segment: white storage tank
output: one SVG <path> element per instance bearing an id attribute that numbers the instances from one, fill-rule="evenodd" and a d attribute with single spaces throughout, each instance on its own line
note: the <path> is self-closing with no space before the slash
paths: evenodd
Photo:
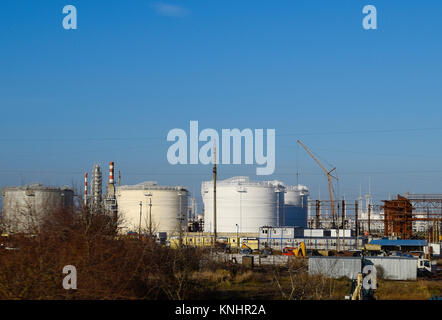
<path id="1" fill-rule="evenodd" d="M 39 184 L 33 184 L 20 187 L 6 187 L 2 189 L 2 201 L 3 205 L 2 212 L 2 222 L 6 231 L 13 233 L 16 232 L 33 232 L 37 231 L 46 216 L 54 211 L 66 208 L 73 208 L 73 203 L 74 193 L 72 189 L 66 186 L 62 187 L 50 187 Z"/>
<path id="2" fill-rule="evenodd" d="M 267 226 L 278 227 L 282 222 L 282 217 L 284 202 L 284 187 L 282 183 L 277 181 L 251 182 L 248 177 L 234 177 L 221 181 L 217 181 L 216 191 L 217 199 L 217 232 L 234 233 L 238 231 L 240 233 L 254 233 L 258 234 L 260 227 Z M 202 195 L 204 206 L 204 228 L 206 232 L 214 232 L 213 213 L 213 181 L 202 182 Z"/>
<path id="3" fill-rule="evenodd" d="M 287 186 L 286 189 L 284 199 L 284 213 L 283 218 L 284 222 L 284 226 L 296 226 L 304 228 L 307 228 L 308 210 L 308 201 L 309 191 L 307 187 L 302 185 L 295 186 Z"/>
<path id="4" fill-rule="evenodd" d="M 150 226 L 152 226 L 152 233 L 167 232 L 169 236 L 178 234 L 181 226 L 184 231 L 187 224 L 187 217 L 189 192 L 185 187 L 179 186 L 174 187 L 164 186 L 160 186 L 155 182 L 144 182 L 139 184 L 130 186 L 120 186 L 116 188 L 116 193 L 118 212 L 122 218 L 122 233 L 133 232 L 139 232 L 140 226 L 142 233 L 149 231 Z M 149 221 L 149 213 L 151 213 L 152 222 Z M 141 204 L 141 224 L 140 221 L 140 202 Z"/>

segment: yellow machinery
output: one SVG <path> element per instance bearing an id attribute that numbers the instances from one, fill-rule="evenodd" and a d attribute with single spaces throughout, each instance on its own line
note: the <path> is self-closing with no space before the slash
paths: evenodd
<path id="1" fill-rule="evenodd" d="M 241 248 L 244 249 L 251 249 L 249 246 L 244 243 L 242 243 Z"/>
<path id="2" fill-rule="evenodd" d="M 362 289 L 363 279 L 363 275 L 362 273 L 358 273 L 357 278 L 357 282 L 354 290 L 351 297 L 351 300 L 362 300 Z"/>
<path id="3" fill-rule="evenodd" d="M 377 244 L 368 244 L 368 243 L 364 245 L 363 250 L 370 251 L 381 251 L 381 246 Z"/>
<path id="4" fill-rule="evenodd" d="M 294 256 L 298 257 L 302 257 L 301 256 L 305 258 L 306 256 L 306 250 L 305 243 L 304 242 L 300 242 L 299 246 L 293 250 Z"/>
<path id="5" fill-rule="evenodd" d="M 242 239 L 242 244 L 246 244 L 250 249 L 254 250 L 258 250 L 259 246 L 259 242 L 258 239 L 250 238 L 244 238 L 246 239 Z"/>
<path id="6" fill-rule="evenodd" d="M 324 256 L 333 256 L 334 254 L 333 250 L 316 250 L 319 255 Z"/>
<path id="7" fill-rule="evenodd" d="M 296 247 L 285 247 L 282 252 L 281 255 L 287 256 L 304 257 L 305 259 L 306 255 L 306 247 L 304 242 L 300 242 L 298 246 Z"/>
<path id="8" fill-rule="evenodd" d="M 247 244 L 243 243 L 242 243 L 240 252 L 238 253 L 243 254 L 252 254 L 253 252 L 253 251 Z"/>

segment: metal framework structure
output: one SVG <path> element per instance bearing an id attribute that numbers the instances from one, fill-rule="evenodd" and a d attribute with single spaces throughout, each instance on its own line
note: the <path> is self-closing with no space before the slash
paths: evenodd
<path id="1" fill-rule="evenodd" d="M 436 242 L 440 241 L 441 228 L 442 216 L 442 194 L 412 194 L 406 193 L 406 198 L 410 201 L 413 207 L 414 214 L 412 220 L 415 221 L 420 221 L 427 222 L 427 237 L 429 241 Z"/>
<path id="2" fill-rule="evenodd" d="M 406 197 L 398 195 L 398 198 L 393 200 L 384 200 L 384 205 L 374 204 L 368 204 L 367 208 L 363 211 L 361 207 L 363 205 L 358 201 L 347 201 L 343 202 L 339 201 L 319 200 L 309 200 L 309 217 L 308 224 L 309 228 L 333 228 L 333 222 L 336 222 L 336 228 L 353 229 L 360 235 L 380 236 L 384 235 L 389 237 L 396 236 L 403 239 L 420 238 L 424 237 L 430 242 L 440 242 L 442 239 L 441 235 L 442 213 L 442 194 L 406 194 Z M 420 232 L 416 226 L 417 222 L 425 226 L 425 230 Z M 336 220 L 333 219 L 332 212 L 342 213 L 336 216 Z"/>
<path id="3" fill-rule="evenodd" d="M 413 234 L 412 222 L 413 212 L 413 207 L 409 199 L 398 195 L 398 198 L 394 200 L 383 200 L 384 204 L 383 208 L 384 212 L 384 235 L 389 236 L 399 236 L 403 239 L 408 239 L 412 238 Z"/>

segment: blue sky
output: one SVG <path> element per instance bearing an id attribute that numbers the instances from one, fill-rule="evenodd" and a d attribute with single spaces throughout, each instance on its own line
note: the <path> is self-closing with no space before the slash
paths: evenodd
<path id="1" fill-rule="evenodd" d="M 339 194 L 351 199 L 366 191 L 370 177 L 374 197 L 379 200 L 405 192 L 442 193 L 441 143 L 442 133 L 442 60 L 442 3 L 438 1 L 360 1 L 356 0 L 264 1 L 201 1 L 59 1 L 3 0 L 0 6 L 0 186 L 37 182 L 54 185 L 75 183 L 81 188 L 83 172 L 92 170 L 93 163 L 101 163 L 106 173 L 109 160 L 115 162 L 125 185 L 152 179 L 166 185 L 186 185 L 199 199 L 201 181 L 211 179 L 211 168 L 203 165 L 172 166 L 167 162 L 166 153 L 170 143 L 166 141 L 167 132 L 174 128 L 188 129 L 190 120 L 198 120 L 201 128 L 272 128 L 276 129 L 276 170 L 274 175 L 255 177 L 255 166 L 220 166 L 219 173 L 221 179 L 236 175 L 249 175 L 253 179 L 278 179 L 290 184 L 299 182 L 310 187 L 313 198 L 326 195 L 326 180 L 320 169 L 296 143 L 299 138 L 324 160 L 337 168 L 340 179 Z M 376 5 L 378 13 L 378 30 L 362 29 L 362 7 L 367 4 Z M 62 7 L 68 4 L 74 4 L 78 11 L 78 30 L 62 29 Z"/>

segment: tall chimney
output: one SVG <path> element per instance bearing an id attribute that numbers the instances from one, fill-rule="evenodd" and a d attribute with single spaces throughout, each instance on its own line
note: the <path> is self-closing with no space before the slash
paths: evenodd
<path id="1" fill-rule="evenodd" d="M 100 208 L 102 199 L 102 175 L 100 166 L 97 163 L 95 166 L 94 164 L 94 169 L 91 194 L 93 198 L 93 202 L 92 202 L 94 210 L 98 210 Z"/>
<path id="2" fill-rule="evenodd" d="M 115 199 L 115 193 L 114 174 L 114 162 L 110 162 L 109 167 L 109 182 L 107 188 L 106 199 Z"/>
<path id="3" fill-rule="evenodd" d="M 84 180 L 84 205 L 87 206 L 87 200 L 88 188 L 87 183 L 88 185 L 88 173 L 85 173 Z"/>
<path id="4" fill-rule="evenodd" d="M 110 162 L 109 169 L 109 184 L 114 184 L 114 162 Z"/>

